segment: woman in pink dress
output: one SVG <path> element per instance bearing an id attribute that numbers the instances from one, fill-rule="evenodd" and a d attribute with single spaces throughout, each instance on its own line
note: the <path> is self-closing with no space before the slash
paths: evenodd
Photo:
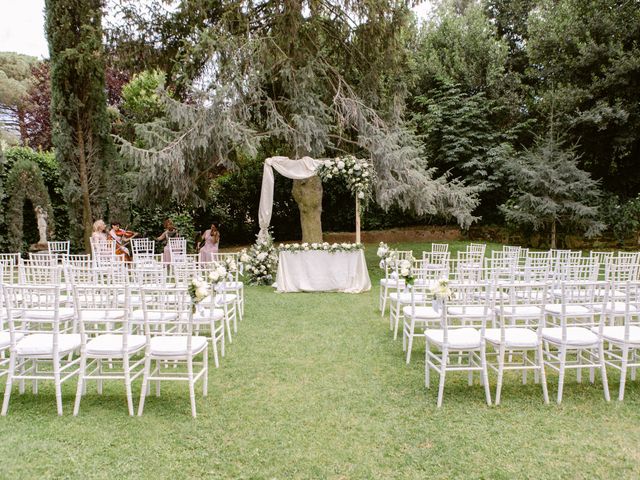
<path id="1" fill-rule="evenodd" d="M 220 234 L 215 224 L 212 224 L 209 230 L 202 233 L 201 237 L 204 243 L 200 249 L 199 254 L 199 262 L 211 262 L 213 259 L 213 254 L 217 253 L 220 239 Z"/>

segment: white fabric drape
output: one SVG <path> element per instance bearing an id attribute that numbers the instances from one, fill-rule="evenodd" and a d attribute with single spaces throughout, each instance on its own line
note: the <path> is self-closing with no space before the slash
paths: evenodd
<path id="1" fill-rule="evenodd" d="M 332 253 L 321 251 L 280 252 L 276 281 L 277 292 L 312 292 L 329 291 L 351 293 L 359 293 L 371 290 L 371 283 L 363 250 L 348 252 L 338 252 Z"/>
<path id="2" fill-rule="evenodd" d="M 259 238 L 263 238 L 266 234 L 271 220 L 273 204 L 274 182 L 274 168 L 281 174 L 286 177 L 292 179 L 304 179 L 312 177 L 316 173 L 316 169 L 323 163 L 323 160 L 318 160 L 308 157 L 304 157 L 296 160 L 281 156 L 266 158 L 263 170 L 263 176 L 258 216 L 260 229 Z"/>

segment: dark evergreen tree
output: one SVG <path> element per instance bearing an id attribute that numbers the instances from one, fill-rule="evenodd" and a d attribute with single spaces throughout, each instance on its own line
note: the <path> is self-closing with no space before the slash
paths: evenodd
<path id="1" fill-rule="evenodd" d="M 83 237 L 85 249 L 89 249 L 89 240 L 94 219 L 103 213 L 107 176 L 106 172 L 115 153 L 110 136 L 110 124 L 108 114 L 105 81 L 105 64 L 102 42 L 102 12 L 103 2 L 99 0 L 46 0 L 46 32 L 49 45 L 51 64 L 51 110 L 53 143 L 63 174 L 68 180 L 64 193 L 70 209 L 71 227 L 80 227 L 68 233 L 75 238 Z"/>

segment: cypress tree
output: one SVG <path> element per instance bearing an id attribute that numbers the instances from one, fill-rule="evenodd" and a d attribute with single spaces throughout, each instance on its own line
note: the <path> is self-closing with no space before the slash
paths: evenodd
<path id="1" fill-rule="evenodd" d="M 57 159 L 68 182 L 64 190 L 65 200 L 68 204 L 71 227 L 76 229 L 68 233 L 73 238 L 83 237 L 85 249 L 90 247 L 90 238 L 94 217 L 102 212 L 107 168 L 115 153 L 110 136 L 110 124 L 106 108 L 105 69 L 102 40 L 102 0 L 46 0 L 45 5 L 46 18 L 45 23 L 51 62 L 51 103 L 52 137 Z"/>

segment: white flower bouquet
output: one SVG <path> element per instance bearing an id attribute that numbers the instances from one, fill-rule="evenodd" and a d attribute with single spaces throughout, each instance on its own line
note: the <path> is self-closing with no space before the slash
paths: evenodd
<path id="1" fill-rule="evenodd" d="M 270 285 L 274 282 L 278 259 L 277 252 L 273 245 L 272 237 L 269 233 L 264 239 L 258 239 L 255 244 L 248 249 L 244 249 L 240 254 L 240 261 L 243 266 L 243 274 L 247 276 L 251 285 Z M 226 266 L 229 270 L 229 265 Z"/>
<path id="2" fill-rule="evenodd" d="M 319 166 L 317 173 L 323 181 L 335 178 L 341 178 L 345 181 L 348 188 L 353 195 L 361 200 L 365 200 L 371 196 L 373 179 L 375 173 L 371 164 L 363 159 L 358 159 L 352 155 L 348 155 L 340 158 L 326 160 L 323 164 Z"/>
<path id="3" fill-rule="evenodd" d="M 191 299 L 192 303 L 191 312 L 195 313 L 196 308 L 197 304 L 209 296 L 211 292 L 208 284 L 205 280 L 198 278 L 194 278 L 189 285 L 188 289 L 188 293 Z"/>

